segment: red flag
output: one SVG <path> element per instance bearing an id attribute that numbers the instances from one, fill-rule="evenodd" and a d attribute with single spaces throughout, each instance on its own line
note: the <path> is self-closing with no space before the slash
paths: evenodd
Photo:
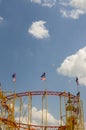
<path id="1" fill-rule="evenodd" d="M 46 76 L 45 71 L 41 76 L 41 80 L 46 80 Z"/>
<path id="2" fill-rule="evenodd" d="M 12 76 L 12 81 L 15 82 L 16 82 L 16 76 L 15 72 Z"/>

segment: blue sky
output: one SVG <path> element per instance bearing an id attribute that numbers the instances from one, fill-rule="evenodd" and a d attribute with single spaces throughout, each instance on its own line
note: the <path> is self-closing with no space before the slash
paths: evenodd
<path id="1" fill-rule="evenodd" d="M 86 27 L 85 29 L 86 23 L 86 0 L 30 0 L 0 0 L 0 62 L 0 79 L 2 86 L 3 91 L 13 91 L 15 87 L 17 92 L 24 91 L 42 90 L 46 89 L 56 91 L 66 91 L 71 93 L 76 94 L 77 90 L 77 86 L 75 80 L 76 76 L 78 76 L 80 85 L 78 87 L 81 92 L 81 96 L 86 102 L 86 72 L 85 74 L 86 66 Z M 40 76 L 45 71 L 47 80 L 46 79 L 46 84 L 40 80 Z M 12 73 L 16 73 L 16 77 L 17 79 L 15 85 L 12 81 Z M 84 105 L 85 111 L 86 109 L 86 105 Z"/>

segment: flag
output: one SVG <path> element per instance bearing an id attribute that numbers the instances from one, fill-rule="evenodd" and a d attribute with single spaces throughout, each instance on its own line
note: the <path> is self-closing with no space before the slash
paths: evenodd
<path id="1" fill-rule="evenodd" d="M 76 77 L 76 82 L 78 86 L 79 84 L 78 77 Z"/>
<path id="2" fill-rule="evenodd" d="M 46 80 L 46 76 L 45 71 L 41 76 L 41 80 Z"/>
<path id="3" fill-rule="evenodd" d="M 12 81 L 15 82 L 16 82 L 16 74 L 14 72 L 12 76 Z"/>

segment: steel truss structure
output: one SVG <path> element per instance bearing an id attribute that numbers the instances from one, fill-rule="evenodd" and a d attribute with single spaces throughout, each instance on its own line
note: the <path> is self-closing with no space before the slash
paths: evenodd
<path id="1" fill-rule="evenodd" d="M 52 130 L 50 129 L 57 130 L 84 130 L 84 118 L 83 107 L 83 103 L 80 97 L 80 93 L 78 92 L 76 96 L 71 94 L 70 92 L 62 92 L 50 91 L 46 90 L 44 91 L 33 91 L 18 93 L 12 93 L 0 91 L 0 130 Z M 55 96 L 59 98 L 59 103 L 58 103 L 60 119 L 56 119 L 61 121 L 58 126 L 58 122 L 56 125 L 49 125 L 48 122 L 48 98 L 49 96 L 53 97 Z M 34 124 L 32 121 L 33 116 L 32 118 L 33 113 L 32 109 L 33 105 L 33 97 L 36 96 L 40 96 L 41 106 L 41 120 L 39 124 Z M 57 104 L 57 101 L 55 101 L 55 104 Z M 25 108 L 25 112 L 24 110 Z"/>

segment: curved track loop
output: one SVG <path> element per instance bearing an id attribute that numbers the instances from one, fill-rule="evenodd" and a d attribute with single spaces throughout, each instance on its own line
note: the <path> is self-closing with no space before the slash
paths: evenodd
<path id="1" fill-rule="evenodd" d="M 39 95 L 43 95 L 47 94 L 48 95 L 61 96 L 68 97 L 69 93 L 63 92 L 49 91 L 45 90 L 47 91 L 32 91 L 20 93 L 16 93 L 6 96 L 6 101 L 10 100 L 17 97 L 27 96 L 32 95 L 32 96 Z M 71 98 L 76 97 L 74 95 L 70 94 L 70 96 Z"/>
<path id="2" fill-rule="evenodd" d="M 64 130 L 66 128 L 65 124 L 64 126 L 49 126 L 35 125 L 29 125 L 27 124 L 14 122 L 10 120 L 2 118 L 0 118 L 0 122 L 1 121 L 5 124 L 6 124 L 11 127 L 16 128 L 22 128 L 26 130 L 26 129 L 35 130 L 39 128 L 41 128 L 45 129 L 45 127 L 47 128 L 51 128 L 54 129 L 52 128 L 57 129 L 64 128 L 60 130 Z"/>
<path id="3" fill-rule="evenodd" d="M 45 95 L 45 94 L 49 95 L 53 96 L 51 95 L 55 96 L 59 96 L 68 97 L 69 93 L 65 92 L 59 92 L 53 91 L 49 91 L 45 90 L 47 91 L 33 91 L 18 93 L 16 93 L 5 96 L 5 100 L 3 101 L 2 99 L 1 104 L 6 110 L 11 111 L 7 104 L 5 103 L 8 101 L 12 99 L 20 97 L 27 96 L 32 95 L 30 96 L 41 95 Z M 22 123 L 17 123 L 19 122 L 12 121 L 8 119 L 2 118 L 0 118 L 0 121 L 9 126 L 15 128 L 20 128 L 32 130 L 34 129 L 34 130 L 38 128 L 42 128 L 44 130 L 47 128 L 54 128 L 60 130 L 60 126 L 48 126 L 36 125 L 31 124 L 31 125 L 26 124 Z M 66 128 L 66 126 L 61 126 L 62 127 L 61 130 L 65 130 Z M 71 98 L 77 97 L 71 94 L 70 95 Z"/>

